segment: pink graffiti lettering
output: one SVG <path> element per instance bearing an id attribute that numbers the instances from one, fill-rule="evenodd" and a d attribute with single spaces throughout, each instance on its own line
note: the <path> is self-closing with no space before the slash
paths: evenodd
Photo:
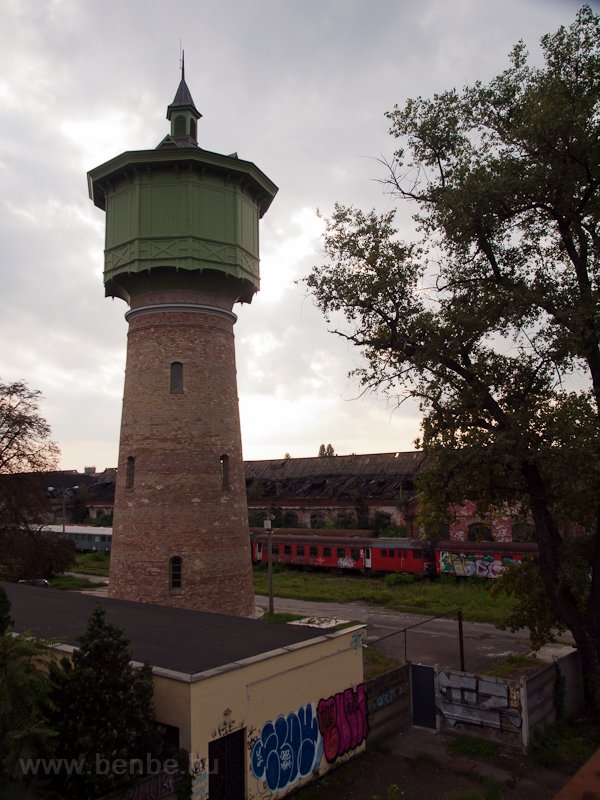
<path id="1" fill-rule="evenodd" d="M 340 756 L 355 748 L 365 740 L 368 730 L 365 684 L 361 684 L 354 690 L 350 688 L 329 698 L 320 700 L 317 710 L 318 723 L 323 740 L 324 753 L 328 763 L 332 763 Z"/>

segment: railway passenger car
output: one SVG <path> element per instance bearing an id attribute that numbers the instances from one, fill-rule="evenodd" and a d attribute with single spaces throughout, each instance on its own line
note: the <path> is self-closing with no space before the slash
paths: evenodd
<path id="1" fill-rule="evenodd" d="M 62 525 L 47 525 L 44 529 L 53 535 L 68 539 L 73 541 L 76 550 L 85 552 L 98 551 L 109 553 L 111 549 L 112 532 L 112 528 L 106 527 L 66 525 L 64 531 Z"/>
<path id="2" fill-rule="evenodd" d="M 530 542 L 525 543 L 484 541 L 478 542 L 445 540 L 437 543 L 436 550 L 436 571 L 442 575 L 453 575 L 459 577 L 469 577 L 473 576 L 494 579 L 498 577 L 507 565 L 520 562 L 525 557 L 535 555 L 538 551 L 537 544 Z"/>
<path id="3" fill-rule="evenodd" d="M 295 533 L 280 533 L 276 530 L 272 534 L 272 562 L 292 566 L 341 570 L 372 574 L 392 572 L 409 573 L 419 576 L 428 576 L 435 573 L 435 558 L 428 543 L 418 539 L 346 537 L 312 534 L 299 530 Z M 264 532 L 253 532 L 251 536 L 253 563 L 268 563 L 268 535 Z"/>

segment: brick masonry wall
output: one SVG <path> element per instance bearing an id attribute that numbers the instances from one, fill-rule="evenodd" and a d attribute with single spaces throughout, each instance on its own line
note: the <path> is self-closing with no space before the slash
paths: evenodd
<path id="1" fill-rule="evenodd" d="M 159 311 L 130 318 L 118 471 L 116 489 L 109 593 L 112 597 L 236 615 L 250 615 L 254 608 L 247 514 L 236 379 L 233 321 L 215 314 Z M 236 297 L 228 298 L 211 289 L 209 293 L 196 290 L 144 292 L 131 298 L 132 308 L 169 302 L 178 302 L 217 305 L 229 311 Z M 169 589 L 169 559 L 175 555 L 182 558 L 182 589 Z M 183 393 L 170 393 L 170 363 L 183 363 Z M 126 486 L 128 456 L 135 459 L 134 487 Z M 228 456 L 228 486 L 222 487 L 221 456 Z"/>
<path id="2" fill-rule="evenodd" d="M 489 526 L 491 531 L 493 540 L 501 542 L 508 542 L 512 541 L 512 518 L 508 515 L 495 514 L 492 518 L 488 518 L 482 519 L 478 512 L 475 504 L 471 501 L 467 501 L 459 506 L 453 506 L 451 510 L 453 517 L 452 521 L 449 526 L 449 538 L 456 541 L 468 541 L 468 529 L 470 524 L 481 522 Z"/>

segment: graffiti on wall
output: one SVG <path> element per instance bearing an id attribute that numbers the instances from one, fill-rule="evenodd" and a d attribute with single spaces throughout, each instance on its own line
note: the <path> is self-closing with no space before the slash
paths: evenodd
<path id="1" fill-rule="evenodd" d="M 442 573 L 465 577 L 474 576 L 488 578 L 497 578 L 508 564 L 519 563 L 511 558 L 497 559 L 491 556 L 459 554 L 441 550 L 440 553 L 440 569 Z"/>
<path id="2" fill-rule="evenodd" d="M 317 713 L 320 732 L 323 738 L 323 747 L 326 760 L 331 763 L 344 754 L 354 749 L 364 741 L 368 732 L 367 709 L 365 685 L 361 684 L 354 689 L 350 688 L 329 698 L 320 700 L 317 709 Z"/>
<path id="3" fill-rule="evenodd" d="M 441 714 L 448 723 L 453 726 L 460 722 L 483 727 L 489 727 L 499 730 L 519 730 L 522 725 L 519 697 L 511 695 L 510 685 L 506 681 L 486 679 L 475 675 L 466 675 L 462 673 L 440 672 L 437 677 L 436 703 Z"/>
<path id="4" fill-rule="evenodd" d="M 259 737 L 254 743 L 251 755 L 251 767 L 253 775 L 258 779 L 263 779 L 270 790 L 275 791 L 290 787 L 299 779 L 307 776 L 318 769 L 322 754 L 322 742 L 313 702 L 308 703 L 296 711 L 268 722 L 263 727 Z"/>

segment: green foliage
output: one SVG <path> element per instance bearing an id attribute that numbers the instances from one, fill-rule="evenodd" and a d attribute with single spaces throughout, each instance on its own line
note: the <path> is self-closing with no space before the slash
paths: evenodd
<path id="1" fill-rule="evenodd" d="M 5 590 L 0 586 L 0 635 L 4 636 L 9 628 L 13 627 L 14 622 L 9 613 L 11 605 Z"/>
<path id="2" fill-rule="evenodd" d="M 52 755 L 57 731 L 48 722 L 46 714 L 50 685 L 47 674 L 42 667 L 43 658 L 47 655 L 46 644 L 27 633 L 16 635 L 0 635 L 0 787 L 8 778 L 21 779 L 20 759 L 48 757 Z"/>
<path id="3" fill-rule="evenodd" d="M 85 574 L 104 576 L 108 576 L 109 572 L 110 558 L 110 554 L 100 551 L 93 552 L 77 553 L 75 567 L 74 571 Z"/>
<path id="4" fill-rule="evenodd" d="M 533 521 L 540 550 L 541 576 L 554 616 L 570 627 L 583 659 L 589 702 L 600 703 L 600 547 L 588 549 L 588 580 L 580 584 L 571 580 L 564 561 L 565 533 L 575 522 L 593 538 L 600 518 L 600 115 L 600 18 L 584 5 L 572 25 L 542 38 L 543 66 L 531 66 L 523 43 L 513 48 L 508 68 L 491 81 L 408 101 L 387 114 L 397 149 L 388 165 L 387 186 L 399 199 L 414 204 L 420 242 L 400 241 L 392 210 L 382 215 L 336 204 L 323 238 L 327 264 L 315 267 L 305 282 L 328 321 L 336 320 L 336 332 L 363 349 L 365 367 L 356 370 L 363 386 L 418 399 L 423 415 L 422 445 L 428 457 L 418 485 L 423 501 L 422 517 L 428 533 L 436 536 L 451 519 L 454 505 L 473 499 L 481 516 L 513 509 Z M 548 628 L 546 615 L 535 628 L 538 639 Z M 534 583 L 532 606 L 541 602 Z"/>
<path id="5" fill-rule="evenodd" d="M 84 589 L 95 589 L 99 588 L 99 584 L 84 578 L 77 577 L 72 575 L 62 575 L 49 579 L 50 586 L 54 589 L 78 591 Z M 106 582 L 102 585 L 106 586 Z"/>
<path id="6" fill-rule="evenodd" d="M 547 767 L 563 767 L 571 771 L 575 771 L 591 757 L 600 745 L 600 722 L 597 717 L 588 715 L 583 718 L 569 721 L 561 720 L 535 731 L 527 756 L 535 763 Z"/>
<path id="7" fill-rule="evenodd" d="M 109 513 L 104 513 L 97 516 L 93 521 L 92 525 L 99 527 L 111 527 L 113 522 L 113 515 Z"/>
<path id="8" fill-rule="evenodd" d="M 410 574 L 402 573 L 390 573 L 385 576 L 384 580 L 387 587 L 393 588 L 393 587 L 409 585 L 414 583 L 415 579 L 414 575 Z"/>
<path id="9" fill-rule="evenodd" d="M 378 536 L 382 538 L 405 538 L 407 534 L 406 529 L 403 525 L 388 525 L 378 530 Z"/>
<path id="10" fill-rule="evenodd" d="M 148 753 L 158 758 L 163 744 L 153 723 L 152 684 L 151 667 L 146 664 L 140 671 L 134 671 L 130 665 L 131 653 L 124 631 L 106 621 L 104 609 L 97 607 L 90 618 L 85 631 L 79 639 L 79 649 L 75 651 L 71 660 L 64 658 L 61 663 L 62 669 L 51 666 L 53 714 L 49 717 L 58 732 L 57 757 L 83 759 L 88 767 L 82 775 L 68 775 L 64 773 L 56 776 L 56 787 L 62 798 L 96 797 L 132 784 L 136 779 L 130 775 L 118 775 L 109 769 L 106 774 L 97 774 L 95 758 L 131 760 L 139 757 L 145 765 Z"/>
<path id="11" fill-rule="evenodd" d="M 275 585 L 276 596 L 307 600 L 339 603 L 361 601 L 408 612 L 435 615 L 454 612 L 457 607 L 462 608 L 465 620 L 503 624 L 509 615 L 514 601 L 508 596 L 495 597 L 491 595 L 492 581 L 468 579 L 460 582 L 450 579 L 443 579 L 433 582 L 427 581 L 400 583 L 391 588 L 383 577 L 333 575 L 321 571 L 309 572 L 281 567 Z M 256 593 L 264 596 L 268 594 L 266 565 L 254 566 L 254 587 Z"/>
<path id="12" fill-rule="evenodd" d="M 501 677 L 511 679 L 515 679 L 524 675 L 528 675 L 538 671 L 544 667 L 536 658 L 527 655 L 511 653 L 495 663 L 492 667 L 486 668 L 486 675 L 494 677 Z"/>
<path id="13" fill-rule="evenodd" d="M 399 666 L 400 662 L 376 649 L 375 647 L 368 646 L 363 648 L 363 661 L 364 677 L 366 681 L 379 676 Z"/>

